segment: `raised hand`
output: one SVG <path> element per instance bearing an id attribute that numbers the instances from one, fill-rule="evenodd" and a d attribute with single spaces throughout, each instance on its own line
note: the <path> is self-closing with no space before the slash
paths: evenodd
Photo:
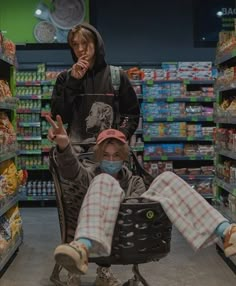
<path id="1" fill-rule="evenodd" d="M 60 115 L 57 115 L 56 118 L 56 123 L 50 116 L 46 116 L 46 120 L 48 121 L 51 126 L 48 131 L 48 133 L 47 137 L 51 142 L 55 142 L 58 146 L 61 151 L 62 151 L 68 146 L 69 142 L 69 138 L 65 129 Z"/>
<path id="2" fill-rule="evenodd" d="M 75 63 L 72 67 L 71 75 L 75 78 L 80 79 L 84 76 L 87 71 L 89 67 L 89 63 L 86 57 L 86 55 L 84 55 L 80 57 L 77 63 Z"/>

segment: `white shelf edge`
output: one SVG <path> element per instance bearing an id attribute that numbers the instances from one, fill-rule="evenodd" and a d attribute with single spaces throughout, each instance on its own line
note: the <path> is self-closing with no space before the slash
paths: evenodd
<path id="1" fill-rule="evenodd" d="M 5 255 L 4 254 L 2 258 L 1 256 L 0 263 L 0 271 L 4 268 L 7 263 L 11 258 L 13 255 L 17 250 L 22 243 L 23 241 L 23 236 L 21 235 L 19 235 L 17 239 L 14 243 L 14 244 L 10 246 L 10 247 L 7 251 Z"/>
<path id="2" fill-rule="evenodd" d="M 4 203 L 3 207 L 0 208 L 0 216 L 1 216 L 19 201 L 19 196 L 18 194 L 16 195 L 12 198 L 8 200 L 7 199 L 5 203 Z"/>

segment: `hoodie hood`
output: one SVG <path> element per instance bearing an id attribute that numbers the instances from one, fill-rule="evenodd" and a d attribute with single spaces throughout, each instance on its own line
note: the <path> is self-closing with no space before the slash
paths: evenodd
<path id="1" fill-rule="evenodd" d="M 104 43 L 102 38 L 100 34 L 95 27 L 87 23 L 81 23 L 70 30 L 68 34 L 67 40 L 68 44 L 69 44 L 69 36 L 73 29 L 77 28 L 82 27 L 90 31 L 94 34 L 96 39 L 95 48 L 95 58 L 94 69 L 96 69 L 98 68 L 106 65 L 105 56 L 105 52 Z M 78 59 L 75 54 L 73 50 L 70 45 L 69 46 L 71 51 L 72 59 L 73 57 L 74 62 L 77 62 Z"/>

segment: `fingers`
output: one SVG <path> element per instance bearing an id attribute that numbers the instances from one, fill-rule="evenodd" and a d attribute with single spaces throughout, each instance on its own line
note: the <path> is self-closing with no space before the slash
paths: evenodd
<path id="1" fill-rule="evenodd" d="M 49 128 L 47 137 L 50 142 L 53 142 L 56 137 L 55 133 L 54 133 L 52 128 Z"/>
<path id="2" fill-rule="evenodd" d="M 60 115 L 56 115 L 57 125 L 60 130 L 63 128 L 63 123 L 62 119 Z"/>
<path id="3" fill-rule="evenodd" d="M 53 122 L 55 121 L 48 115 L 45 116 L 45 117 L 49 124 L 55 129 L 59 128 L 58 127 L 56 123 L 57 122 Z"/>
<path id="4" fill-rule="evenodd" d="M 88 67 L 88 62 L 86 61 L 79 61 L 79 62 L 75 64 L 75 69 L 77 72 L 81 72 L 81 71 L 85 73 L 87 71 Z"/>
<path id="5" fill-rule="evenodd" d="M 45 116 L 46 119 L 52 127 L 56 130 L 63 128 L 63 123 L 62 119 L 60 115 L 56 115 L 56 122 L 48 115 Z"/>
<path id="6" fill-rule="evenodd" d="M 87 59 L 87 55 L 86 54 L 82 55 L 80 58 L 79 56 L 79 61 L 84 61 L 88 62 Z"/>

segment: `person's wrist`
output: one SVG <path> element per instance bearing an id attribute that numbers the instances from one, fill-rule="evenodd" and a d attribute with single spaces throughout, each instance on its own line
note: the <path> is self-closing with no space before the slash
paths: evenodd
<path id="1" fill-rule="evenodd" d="M 62 152 L 67 148 L 69 144 L 69 140 L 67 141 L 66 141 L 59 145 L 58 146 L 59 151 Z"/>

